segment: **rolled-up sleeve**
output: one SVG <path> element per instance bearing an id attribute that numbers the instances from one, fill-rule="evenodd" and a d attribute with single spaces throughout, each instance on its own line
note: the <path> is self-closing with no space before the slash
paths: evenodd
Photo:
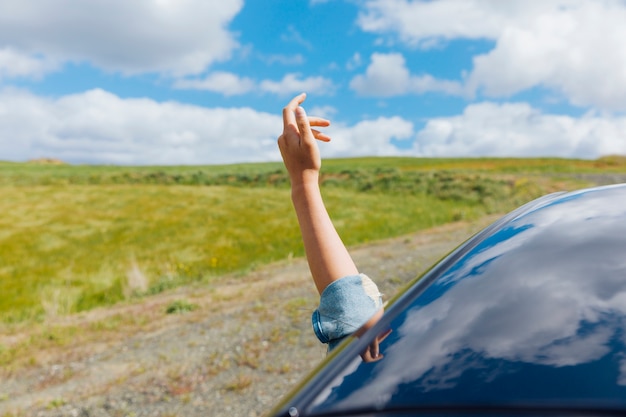
<path id="1" fill-rule="evenodd" d="M 382 297 L 375 283 L 365 274 L 345 276 L 329 284 L 321 294 L 319 307 L 312 313 L 312 323 L 314 332 L 320 341 L 329 345 L 329 351 L 339 344 L 343 339 L 356 331 L 372 317 L 382 306 Z"/>

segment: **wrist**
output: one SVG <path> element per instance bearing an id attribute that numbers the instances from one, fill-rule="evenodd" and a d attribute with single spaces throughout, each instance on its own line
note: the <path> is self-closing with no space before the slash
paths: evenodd
<path id="1" fill-rule="evenodd" d="M 292 182 L 291 189 L 291 194 L 293 201 L 298 200 L 309 195 L 316 195 L 320 194 L 320 189 L 319 184 L 317 180 L 311 180 L 309 181 L 302 181 Z"/>
<path id="2" fill-rule="evenodd" d="M 298 175 L 291 176 L 290 179 L 292 191 L 297 190 L 311 188 L 319 188 L 319 173 L 316 171 L 311 171 L 309 172 L 303 172 Z"/>
<path id="3" fill-rule="evenodd" d="M 306 181 L 292 182 L 291 187 L 291 199 L 296 207 L 302 204 L 307 204 L 314 200 L 321 199 L 321 192 L 319 183 L 316 179 L 315 181 L 311 180 L 312 181 Z"/>

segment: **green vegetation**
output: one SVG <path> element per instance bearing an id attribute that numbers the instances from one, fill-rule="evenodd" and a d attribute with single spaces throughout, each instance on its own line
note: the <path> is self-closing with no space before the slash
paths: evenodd
<path id="1" fill-rule="evenodd" d="M 262 264 L 304 254 L 290 200 L 288 177 L 279 163 L 191 167 L 142 167 L 43 165 L 0 162 L 0 211 L 0 324 L 21 323 L 56 315 L 64 315 L 154 294 L 182 285 L 209 283 L 228 273 L 241 272 Z M 587 175 L 626 172 L 626 157 L 611 156 L 594 161 L 554 159 L 453 159 L 367 158 L 324 161 L 322 183 L 326 202 L 337 227 L 348 245 L 396 236 L 457 220 L 471 220 L 490 213 L 502 213 L 545 193 L 582 186 Z"/>
<path id="2" fill-rule="evenodd" d="M 189 312 L 193 311 L 198 308 L 198 306 L 186 300 L 175 300 L 170 303 L 166 308 L 166 314 L 180 314 Z"/>

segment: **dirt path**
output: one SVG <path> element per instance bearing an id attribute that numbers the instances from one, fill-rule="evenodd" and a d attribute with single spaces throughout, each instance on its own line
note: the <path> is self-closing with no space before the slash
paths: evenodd
<path id="1" fill-rule="evenodd" d="M 48 323 L 49 326 L 80 325 L 91 331 L 89 338 L 75 336 L 81 343 L 52 351 L 36 352 L 34 362 L 40 365 L 6 373 L 0 384 L 0 416 L 192 416 L 258 416 L 266 412 L 291 388 L 325 357 L 325 349 L 315 338 L 310 328 L 310 315 L 318 299 L 304 259 L 294 259 L 265 267 L 244 276 L 233 277 L 201 288 L 187 288 L 153 297 L 142 302 L 89 313 Z M 384 295 L 393 296 L 404 284 L 495 218 L 488 218 L 472 224 L 456 223 L 399 238 L 352 248 L 351 252 L 361 270 L 375 279 Z M 196 310 L 181 314 L 165 314 L 166 306 L 180 298 L 199 306 Z M 111 329 L 92 330 L 96 324 L 106 322 L 108 318 L 125 323 Z M 26 338 L 29 334 L 16 334 L 1 340 L 3 344 Z"/>

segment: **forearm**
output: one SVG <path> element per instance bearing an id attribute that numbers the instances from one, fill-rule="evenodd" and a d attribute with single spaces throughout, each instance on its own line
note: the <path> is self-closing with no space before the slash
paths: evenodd
<path id="1" fill-rule="evenodd" d="M 335 228 L 325 207 L 317 182 L 310 182 L 306 184 L 294 185 L 292 189 L 292 200 L 297 216 L 300 227 L 307 259 L 312 276 L 319 293 L 321 294 L 328 284 L 344 276 L 358 274 L 358 270 Z"/>
<path id="2" fill-rule="evenodd" d="M 365 322 L 366 327 L 373 325 L 380 315 L 381 296 L 376 286 L 367 276 L 361 275 L 357 276 L 358 270 L 335 228 L 325 207 L 319 187 L 319 176 L 321 161 L 317 141 L 329 142 L 332 138 L 310 126 L 327 127 L 331 122 L 322 118 L 309 118 L 301 105 L 307 95 L 301 94 L 292 99 L 283 110 L 283 132 L 279 137 L 277 142 L 286 168 L 289 174 L 292 188 L 292 200 L 297 216 L 311 274 L 320 296 L 320 307 L 312 314 L 313 326 L 317 336 L 324 343 L 329 343 L 329 350 Z M 370 345 L 364 360 L 379 358 L 377 342 Z M 322 297 L 329 284 L 337 281 Z M 321 313 L 322 309 L 327 313 L 324 319 Z M 376 318 L 368 318 L 370 312 Z M 355 276 L 347 279 L 340 279 L 348 276 Z"/>

